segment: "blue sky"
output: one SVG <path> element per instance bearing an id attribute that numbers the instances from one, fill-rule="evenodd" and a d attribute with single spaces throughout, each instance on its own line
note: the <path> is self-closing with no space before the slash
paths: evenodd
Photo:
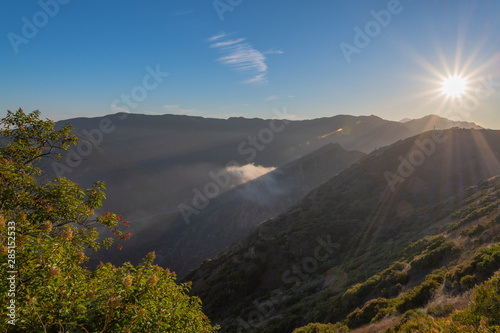
<path id="1" fill-rule="evenodd" d="M 134 113 L 157 114 L 172 113 L 224 118 L 232 116 L 274 118 L 273 108 L 286 108 L 290 118 L 299 119 L 325 117 L 340 114 L 365 115 L 374 114 L 386 119 L 417 118 L 432 113 L 458 120 L 473 121 L 490 128 L 500 128 L 500 22 L 500 0 L 469 1 L 365 0 L 314 1 L 266 0 L 150 0 L 141 2 L 128 0 L 58 0 L 24 1 L 3 0 L 0 12 L 0 64 L 0 106 L 2 113 L 22 107 L 26 111 L 39 109 L 44 117 L 57 120 L 81 116 L 89 117 L 127 110 Z M 459 100 L 441 94 L 442 81 L 454 73 L 467 79 L 466 92 Z M 345 55 L 340 45 L 349 45 L 351 54 Z M 378 22 L 372 14 L 380 15 Z"/>

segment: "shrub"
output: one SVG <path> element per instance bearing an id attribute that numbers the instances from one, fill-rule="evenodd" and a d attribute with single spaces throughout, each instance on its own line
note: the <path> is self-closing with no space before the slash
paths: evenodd
<path id="1" fill-rule="evenodd" d="M 438 317 L 445 317 L 452 313 L 454 309 L 454 306 L 450 304 L 445 304 L 447 305 L 440 305 L 429 307 L 426 309 L 427 314 L 437 318 Z"/>
<path id="2" fill-rule="evenodd" d="M 361 308 L 362 309 L 358 308 L 347 316 L 346 322 L 345 322 L 348 327 L 352 329 L 366 324 L 370 323 L 371 321 L 379 312 L 381 310 L 388 307 L 390 303 L 387 299 L 383 298 L 378 298 L 369 301 Z"/>
<path id="3" fill-rule="evenodd" d="M 43 179 L 41 165 L 42 157 L 49 156 L 57 149 L 66 149 L 77 142 L 68 125 L 56 131 L 53 122 L 40 120 L 38 110 L 26 116 L 20 108 L 16 113 L 8 112 L 7 117 L 0 120 L 0 189 L 0 230 L 1 260 L 0 279 L 5 282 L 8 276 L 16 279 L 16 326 L 7 326 L 7 305 L 9 301 L 6 284 L 0 284 L 0 312 L 1 316 L 0 331 L 33 332 L 77 331 L 98 332 L 149 332 L 158 331 L 181 332 L 214 332 L 218 327 L 212 327 L 207 317 L 202 313 L 200 299 L 186 295 L 190 288 L 190 283 L 176 285 L 174 273 L 152 264 L 154 260 L 154 253 L 150 253 L 141 264 L 135 267 L 128 263 L 118 268 L 110 264 L 100 264 L 93 272 L 82 265 L 89 260 L 84 251 L 88 248 L 97 249 L 101 246 L 109 247 L 113 241 L 110 237 L 99 242 L 97 228 L 112 230 L 121 240 L 131 236 L 119 227 L 128 223 L 115 214 L 109 213 L 95 216 L 94 212 L 100 207 L 104 196 L 105 185 L 99 181 L 86 191 L 65 178 L 57 178 L 51 181 Z M 7 259 L 12 259 L 5 249 L 10 241 L 15 242 L 15 268 L 7 268 Z M 9 270 L 17 271 L 10 275 Z"/>
<path id="4" fill-rule="evenodd" d="M 407 267 L 407 264 L 402 262 L 395 262 L 390 267 L 379 273 L 371 277 L 363 283 L 357 284 L 352 287 L 343 294 L 342 299 L 342 304 L 345 309 L 351 309 L 355 306 L 357 306 L 370 296 L 375 297 L 379 295 L 389 297 L 398 293 L 401 289 L 401 285 L 405 284 L 409 281 L 409 277 L 408 273 L 401 271 Z"/>
<path id="5" fill-rule="evenodd" d="M 469 309 L 470 313 L 474 314 L 474 315 L 483 317 L 488 319 L 490 325 L 500 325 L 500 273 L 497 273 L 494 277 L 476 289 L 472 304 Z"/>
<path id="6" fill-rule="evenodd" d="M 432 297 L 434 293 L 440 286 L 443 281 L 443 276 L 439 275 L 432 274 L 427 276 L 426 280 L 421 284 L 411 290 L 402 297 L 401 298 L 396 306 L 396 308 L 399 312 L 403 313 L 409 310 L 421 307 L 425 305 Z"/>
<path id="7" fill-rule="evenodd" d="M 421 254 L 417 256 L 413 259 L 411 263 L 412 269 L 425 269 L 434 268 L 440 264 L 443 260 L 447 258 L 451 258 L 459 254 L 462 249 L 453 242 L 442 242 L 439 246 L 434 248 L 430 247 Z"/>
<path id="8" fill-rule="evenodd" d="M 423 312 L 419 311 L 410 310 L 403 315 L 399 324 L 386 330 L 385 333 L 408 332 L 433 332 L 436 327 L 432 319 Z"/>
<path id="9" fill-rule="evenodd" d="M 486 224 L 482 223 L 475 226 L 462 231 L 460 234 L 463 236 L 474 237 L 482 233 L 487 228 Z"/>
<path id="10" fill-rule="evenodd" d="M 295 329 L 292 333 L 345 333 L 349 332 L 349 328 L 339 323 L 335 324 L 328 324 L 312 323 L 300 328 Z"/>
<path id="11" fill-rule="evenodd" d="M 471 275 L 466 275 L 460 279 L 460 284 L 464 290 L 467 290 L 472 288 L 475 286 L 476 280 L 475 282 L 475 277 Z"/>
<path id="12" fill-rule="evenodd" d="M 493 275 L 500 267 L 500 245 L 494 245 L 487 248 L 483 248 L 476 250 L 474 256 L 465 263 L 458 266 L 447 274 L 447 279 L 451 281 L 460 281 L 461 278 L 467 275 L 474 275 L 478 282 L 484 281 Z"/>

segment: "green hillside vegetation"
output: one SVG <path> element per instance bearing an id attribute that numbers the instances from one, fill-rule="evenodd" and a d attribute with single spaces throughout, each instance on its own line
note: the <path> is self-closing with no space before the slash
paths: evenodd
<path id="1" fill-rule="evenodd" d="M 40 112 L 26 114 L 21 110 L 14 113 L 9 111 L 6 117 L 0 120 L 0 252 L 1 258 L 0 283 L 0 332 L 215 332 L 218 328 L 211 325 L 207 317 L 202 313 L 200 299 L 186 295 L 190 288 L 190 283 L 176 284 L 176 274 L 153 264 L 156 254 L 150 253 L 137 267 L 127 263 L 120 267 L 102 263 L 93 271 L 85 267 L 90 252 L 102 246 L 107 248 L 113 244 L 111 237 L 100 241 L 98 230 L 109 230 L 122 240 L 131 236 L 122 229 L 129 224 L 114 213 L 95 214 L 105 196 L 103 182 L 96 182 L 92 188 L 85 189 L 64 178 L 48 179 L 44 171 L 38 167 L 44 158 L 58 158 L 56 153 L 78 142 L 69 125 L 55 131 L 53 122 L 39 119 Z"/>
<path id="2" fill-rule="evenodd" d="M 293 332 L 341 332 L 344 326 L 356 333 L 356 328 L 366 325 L 362 331 L 370 332 L 375 331 L 375 323 L 385 320 L 401 317 L 399 323 L 385 330 L 385 332 L 497 332 L 500 327 L 500 218 L 498 212 L 500 189 L 500 176 L 480 182 L 477 186 L 466 189 L 463 193 L 465 197 L 463 208 L 451 214 L 453 219 L 443 233 L 426 237 L 413 243 L 403 251 L 404 256 L 389 268 L 350 288 L 342 296 L 342 303 L 347 305 L 362 304 L 349 314 L 343 322 L 335 324 L 311 324 Z M 470 293 L 473 289 L 471 304 L 466 307 L 456 300 Z M 387 287 L 391 287 L 398 293 L 397 297 L 388 297 Z M 439 302 L 443 297 L 447 302 Z M 429 274 L 421 274 L 430 270 Z M 359 301 L 368 299 L 365 303 Z"/>

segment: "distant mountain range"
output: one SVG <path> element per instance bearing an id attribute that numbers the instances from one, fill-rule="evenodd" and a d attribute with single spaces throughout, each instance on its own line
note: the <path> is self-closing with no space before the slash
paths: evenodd
<path id="1" fill-rule="evenodd" d="M 455 127 L 469 129 L 482 129 L 482 127 L 470 122 L 460 121 L 454 121 L 441 117 L 437 115 L 429 115 L 419 119 L 408 119 L 400 120 L 403 124 L 414 132 L 419 133 L 430 130 L 437 129 L 447 129 Z"/>
<path id="2" fill-rule="evenodd" d="M 104 180 L 108 189 L 103 209 L 119 213 L 132 223 L 131 232 L 136 236 L 124 244 L 123 250 L 95 256 L 96 260 L 110 260 L 116 263 L 127 261 L 136 262 L 152 249 L 156 250 L 162 263 L 183 275 L 205 259 L 215 256 L 226 247 L 239 240 L 255 225 L 284 211 L 298 202 L 307 192 L 341 171 L 365 153 L 409 137 L 431 128 L 451 128 L 460 124 L 436 116 L 430 116 L 404 123 L 388 121 L 375 116 L 356 116 L 340 115 L 328 118 L 298 121 L 231 118 L 226 120 L 174 115 L 155 116 L 132 114 L 115 114 L 104 117 L 71 119 L 59 122 L 58 126 L 68 122 L 74 126 L 81 143 L 64 156 L 61 162 L 50 166 L 54 175 L 65 176 L 87 187 L 97 180 Z M 219 175 L 230 171 L 230 180 L 228 186 L 220 186 L 206 208 L 198 209 L 193 205 L 199 191 L 203 193 L 207 185 L 214 182 L 213 175 Z M 241 184 L 275 168 L 275 171 L 253 182 Z M 186 220 L 186 206 L 197 212 Z M 460 123 L 461 127 L 478 128 L 474 123 Z M 223 241 L 217 236 L 220 231 L 226 232 Z"/>

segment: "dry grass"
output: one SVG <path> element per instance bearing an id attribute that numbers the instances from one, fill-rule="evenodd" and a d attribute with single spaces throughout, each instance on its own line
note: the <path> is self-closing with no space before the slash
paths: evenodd
<path id="1" fill-rule="evenodd" d="M 427 305 L 425 310 L 430 307 L 433 307 L 447 305 L 452 305 L 455 310 L 462 310 L 467 308 L 472 299 L 474 288 L 458 296 L 452 296 L 444 292 L 444 288 L 441 288 Z"/>

